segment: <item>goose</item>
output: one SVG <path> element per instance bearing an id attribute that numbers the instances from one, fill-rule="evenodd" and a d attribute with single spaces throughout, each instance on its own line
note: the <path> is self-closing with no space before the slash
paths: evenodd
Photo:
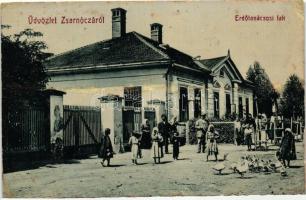
<path id="1" fill-rule="evenodd" d="M 223 157 L 224 162 L 226 159 L 227 161 L 227 158 L 229 154 L 230 153 L 225 153 Z"/>
<path id="2" fill-rule="evenodd" d="M 231 170 L 232 168 L 234 174 L 235 172 L 236 174 L 238 165 L 237 163 L 232 163 L 230 167 Z"/>
<path id="3" fill-rule="evenodd" d="M 219 174 L 220 174 L 223 172 L 221 171 L 225 169 L 225 165 L 223 163 L 219 163 L 215 165 L 212 169 L 214 169 L 214 170 L 219 172 Z"/>
<path id="4" fill-rule="evenodd" d="M 242 165 L 237 167 L 237 171 L 241 176 L 242 178 L 246 172 L 247 172 L 249 168 L 247 163 L 245 163 Z"/>
<path id="5" fill-rule="evenodd" d="M 287 176 L 287 173 L 284 167 L 282 166 L 280 170 L 281 177 L 282 176 Z"/>

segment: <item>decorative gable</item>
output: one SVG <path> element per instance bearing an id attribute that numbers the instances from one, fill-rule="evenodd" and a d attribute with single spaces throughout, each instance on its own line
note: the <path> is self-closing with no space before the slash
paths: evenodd
<path id="1" fill-rule="evenodd" d="M 213 87 L 218 88 L 222 87 L 221 86 L 220 84 L 216 79 L 213 84 Z"/>

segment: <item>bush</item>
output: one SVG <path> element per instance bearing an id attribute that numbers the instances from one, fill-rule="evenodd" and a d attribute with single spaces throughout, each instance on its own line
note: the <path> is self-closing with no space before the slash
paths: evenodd
<path id="1" fill-rule="evenodd" d="M 219 133 L 219 137 L 217 141 L 219 143 L 234 143 L 234 123 L 228 123 L 230 122 L 225 123 L 219 122 L 211 122 L 214 126 L 216 131 Z"/>
<path id="2" fill-rule="evenodd" d="M 196 120 L 194 119 L 190 119 L 188 123 L 189 125 L 189 144 L 197 144 L 196 132 L 195 125 Z"/>

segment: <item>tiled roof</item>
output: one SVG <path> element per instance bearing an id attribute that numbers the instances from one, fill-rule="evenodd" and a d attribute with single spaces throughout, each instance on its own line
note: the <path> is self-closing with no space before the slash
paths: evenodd
<path id="1" fill-rule="evenodd" d="M 133 63 L 137 62 L 156 61 L 168 60 L 179 64 L 194 68 L 199 68 L 194 63 L 192 57 L 173 48 L 169 46 L 165 45 L 160 45 L 155 41 L 140 34 L 135 32 L 130 32 L 121 37 L 103 41 L 92 44 L 76 49 L 57 55 L 49 59 L 45 62 L 45 66 L 49 69 L 55 68 L 71 68 L 75 67 L 103 65 Z"/>

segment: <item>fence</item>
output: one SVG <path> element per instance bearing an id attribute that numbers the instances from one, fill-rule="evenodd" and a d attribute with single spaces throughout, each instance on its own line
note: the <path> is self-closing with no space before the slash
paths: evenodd
<path id="1" fill-rule="evenodd" d="M 10 112 L 3 114 L 3 152 L 4 154 L 32 152 L 43 151 L 47 151 L 49 147 L 50 136 L 49 129 L 49 118 L 48 113 L 45 108 L 39 107 L 27 107 L 19 110 L 15 112 Z"/>

